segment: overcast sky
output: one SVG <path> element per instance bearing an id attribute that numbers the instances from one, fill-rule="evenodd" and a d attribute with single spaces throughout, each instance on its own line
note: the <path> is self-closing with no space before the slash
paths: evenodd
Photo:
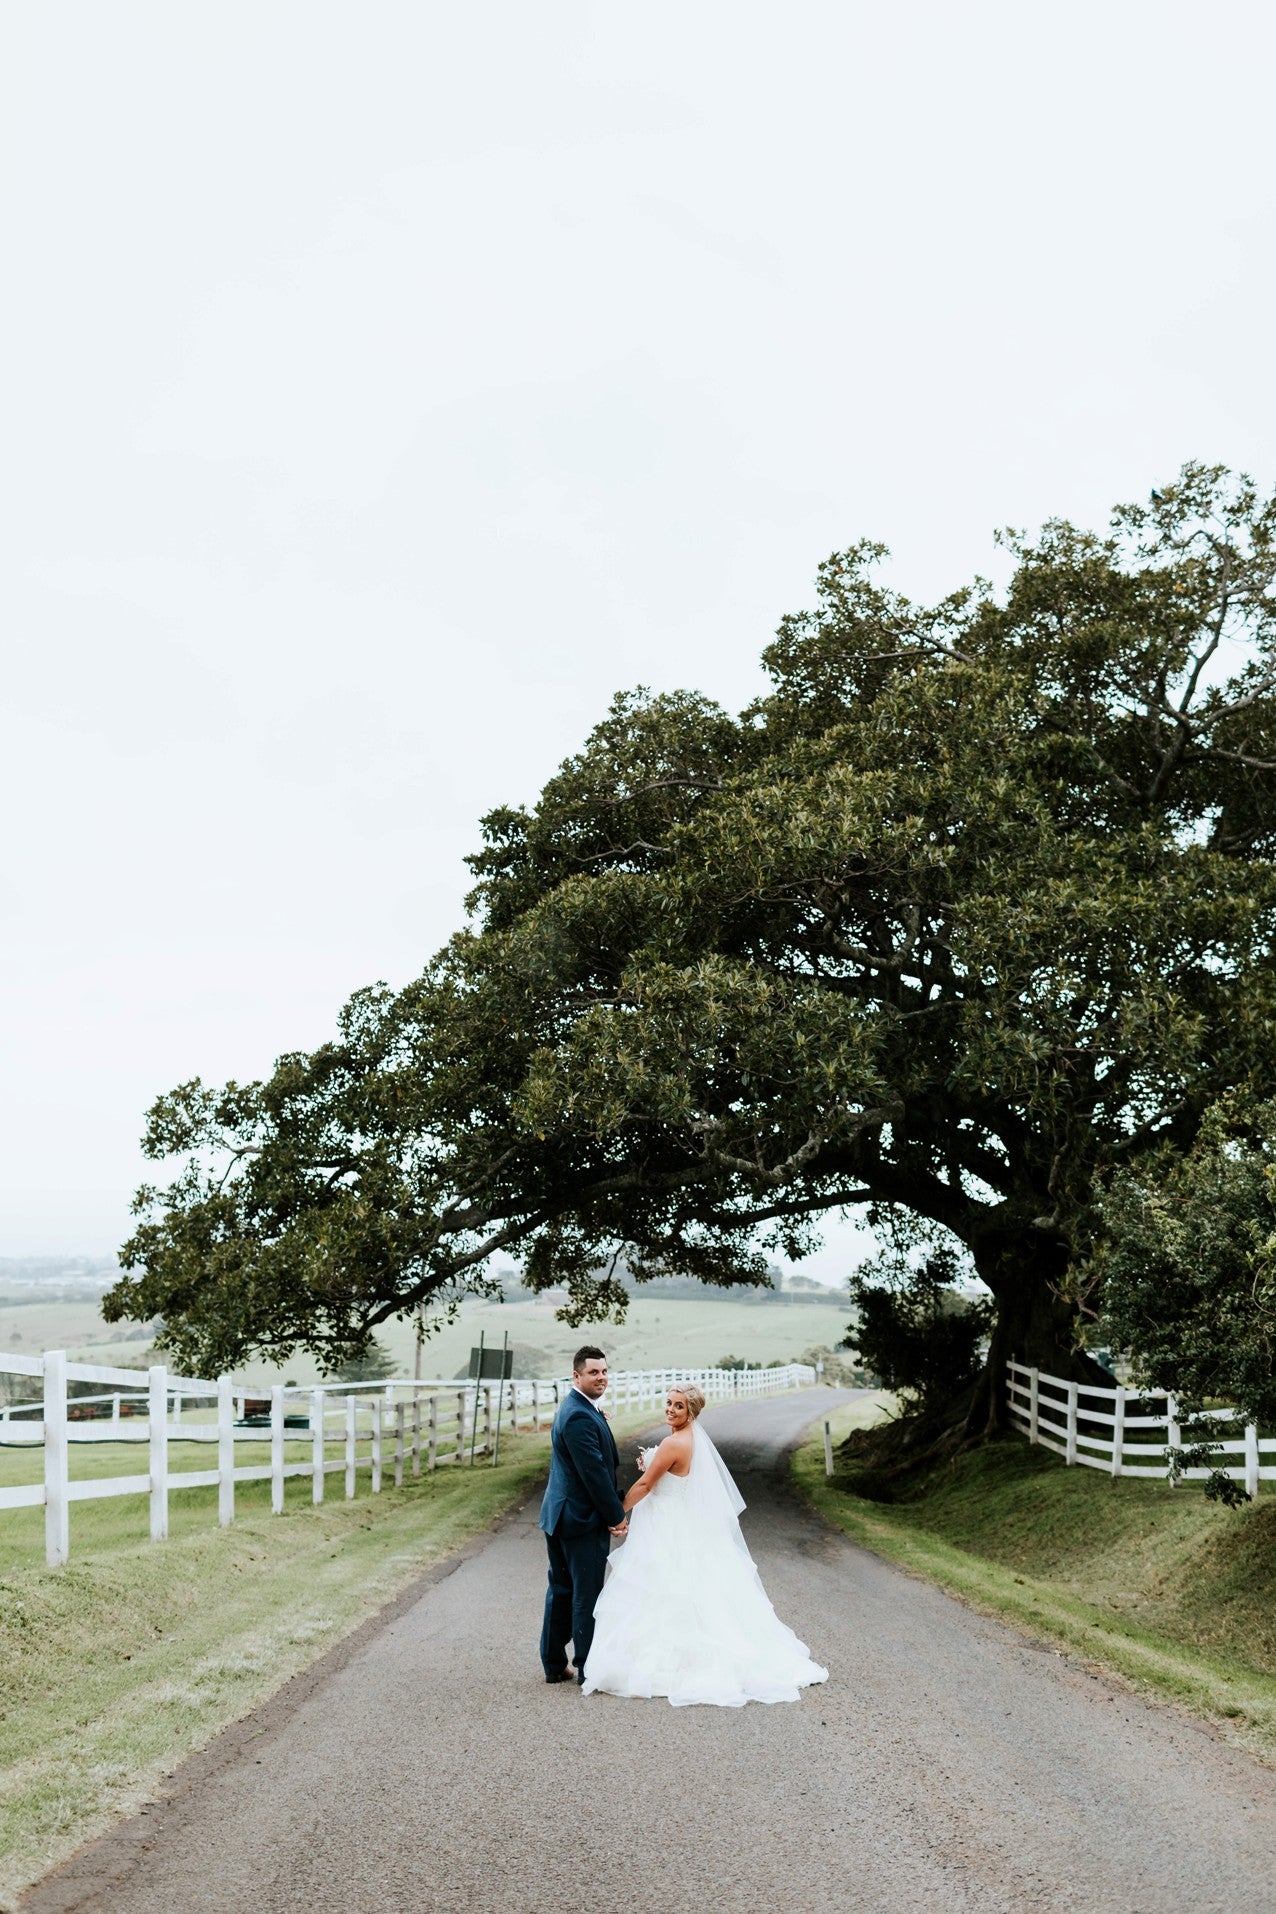
<path id="1" fill-rule="evenodd" d="M 893 582 L 924 598 L 992 566 L 991 530 L 1062 513 L 1091 523 L 1200 456 L 1274 480 L 1272 10 L 1268 3 L 862 4 L 322 4 L 10 0 L 0 11 L 0 140 L 3 144 L 4 802 L 0 1255 L 110 1250 L 124 1235 L 145 1106 L 180 1079 L 260 1075 L 280 1051 L 320 1043 L 353 988 L 408 979 L 457 924 L 478 815 L 496 803 L 528 800 L 624 685 L 693 686 L 736 708 L 759 689 L 758 656 L 782 613 L 806 605 L 819 559 L 863 534 L 891 544 Z M 845 1273 L 844 1235 L 812 1273 Z"/>

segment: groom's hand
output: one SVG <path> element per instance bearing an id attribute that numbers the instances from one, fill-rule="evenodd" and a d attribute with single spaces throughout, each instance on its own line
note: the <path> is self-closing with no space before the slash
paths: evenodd
<path id="1" fill-rule="evenodd" d="M 617 1538 L 623 1538 L 627 1533 L 629 1524 L 627 1517 L 622 1523 L 610 1528 L 611 1535 Z"/>

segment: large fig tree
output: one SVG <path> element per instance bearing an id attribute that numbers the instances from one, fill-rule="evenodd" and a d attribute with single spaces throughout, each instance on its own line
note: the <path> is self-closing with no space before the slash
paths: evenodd
<path id="1" fill-rule="evenodd" d="M 443 1308 L 478 1281 L 493 1251 L 519 1254 L 532 1287 L 566 1283 L 578 1322 L 623 1302 L 609 1271 L 689 1273 L 715 1284 L 761 1280 L 767 1246 L 800 1255 L 827 1212 L 864 1204 L 964 1248 L 996 1300 L 989 1378 L 1010 1352 L 1060 1373 L 1077 1366 L 1075 1272 L 1087 1259 L 1096 1191 L 1116 1168 L 1188 1149 L 1210 1104 L 1269 1084 L 1276 1036 L 1276 503 L 1221 471 L 1192 466 L 1147 505 L 1119 508 L 1106 535 L 1051 521 L 1034 539 L 1009 534 L 1010 582 L 999 592 L 980 582 L 927 609 L 874 581 L 881 548 L 859 544 L 820 567 L 816 609 L 787 619 L 765 655 L 771 693 L 737 719 L 696 695 L 624 695 L 530 811 L 499 809 L 484 819 L 470 922 L 406 989 L 369 988 L 346 1006 L 335 1041 L 281 1060 L 268 1081 L 212 1091 L 195 1081 L 160 1099 L 149 1117 L 148 1153 L 181 1162 L 168 1188 L 144 1191 L 110 1312 L 163 1316 L 170 1347 L 207 1367 L 304 1345 L 329 1358 L 396 1313 Z M 977 1411 L 998 1415 L 995 1385 Z"/>

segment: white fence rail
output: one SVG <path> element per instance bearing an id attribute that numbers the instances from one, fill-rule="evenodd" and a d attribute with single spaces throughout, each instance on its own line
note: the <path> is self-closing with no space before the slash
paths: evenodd
<path id="1" fill-rule="evenodd" d="M 494 1453 L 503 1428 L 514 1434 L 547 1428 L 569 1380 L 450 1381 L 393 1379 L 373 1384 L 343 1383 L 253 1391 L 222 1377 L 212 1381 L 172 1375 L 161 1365 L 144 1372 L 69 1362 L 64 1351 L 49 1351 L 36 1358 L 0 1352 L 0 1375 L 37 1378 L 43 1386 L 37 1398 L 0 1407 L 0 1452 L 39 1448 L 43 1455 L 42 1480 L 0 1485 L 0 1510 L 44 1506 L 46 1563 L 58 1567 L 69 1558 L 69 1510 L 71 1502 L 128 1495 L 148 1495 L 151 1539 L 166 1540 L 171 1491 L 216 1486 L 220 1524 L 234 1521 L 236 1483 L 270 1480 L 273 1512 L 282 1513 L 288 1477 L 310 1477 L 314 1503 L 323 1502 L 327 1475 L 342 1474 L 346 1498 L 354 1497 L 360 1471 L 368 1473 L 370 1492 L 379 1493 L 388 1472 L 398 1488 L 406 1476 Z M 664 1369 L 612 1374 L 606 1403 L 617 1414 L 658 1408 L 672 1383 L 693 1381 L 711 1401 L 812 1385 L 815 1369 L 792 1364 L 764 1370 Z M 71 1455 L 80 1445 L 135 1445 L 146 1450 L 146 1473 L 72 1476 Z M 170 1446 L 193 1443 L 215 1449 L 216 1467 L 172 1470 Z M 236 1461 L 238 1444 L 270 1445 L 268 1463 Z M 67 1384 L 98 1385 L 98 1392 L 71 1396 Z"/>
<path id="2" fill-rule="evenodd" d="M 1204 1479 L 1217 1468 L 1243 1484 L 1249 1496 L 1257 1495 L 1259 1480 L 1276 1480 L 1276 1437 L 1260 1437 L 1255 1424 L 1242 1425 L 1235 1412 L 1225 1407 L 1204 1412 L 1219 1425 L 1216 1462 L 1172 1472 L 1170 1451 L 1180 1447 L 1181 1435 L 1174 1395 L 1148 1397 L 1117 1384 L 1110 1388 L 1062 1379 L 1011 1360 L 1007 1365 L 1009 1410 L 1012 1423 L 1033 1442 L 1062 1455 L 1068 1464 L 1100 1469 L 1111 1475 L 1176 1479 Z M 1164 1400 L 1164 1412 L 1157 1414 L 1150 1405 Z"/>

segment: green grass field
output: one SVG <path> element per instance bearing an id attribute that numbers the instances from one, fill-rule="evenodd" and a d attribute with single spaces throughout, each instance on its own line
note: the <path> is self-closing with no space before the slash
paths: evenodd
<path id="1" fill-rule="evenodd" d="M 455 1320 L 426 1339 L 422 1373 L 429 1378 L 453 1377 L 465 1364 L 481 1333 L 498 1347 L 506 1330 L 517 1350 L 531 1357 L 519 1373 L 566 1374 L 573 1350 L 587 1337 L 605 1348 L 615 1370 L 678 1365 L 711 1366 L 727 1355 L 760 1362 L 794 1360 L 811 1345 L 836 1346 L 846 1332 L 850 1307 L 842 1292 L 830 1292 L 829 1302 L 750 1301 L 747 1296 L 707 1294 L 703 1300 L 640 1295 L 632 1303 L 625 1323 L 573 1330 L 556 1320 L 553 1300 L 536 1298 L 507 1302 L 466 1301 Z M 0 1349 L 34 1355 L 46 1348 L 66 1348 L 73 1359 L 111 1364 L 146 1363 L 146 1341 L 120 1339 L 119 1327 L 105 1324 L 92 1300 L 16 1304 L 0 1300 Z M 284 1380 L 304 1385 L 319 1379 L 314 1361 L 299 1355 L 282 1368 L 251 1362 L 235 1373 L 238 1379 L 257 1387 Z M 415 1345 L 411 1323 L 385 1324 L 377 1333 L 401 1374 L 412 1375 Z"/>
<path id="2" fill-rule="evenodd" d="M 84 1549 L 126 1544 L 129 1534 L 139 1543 L 149 1540 L 149 1503 L 145 1494 L 71 1503 L 69 1515 L 73 1556 L 78 1557 Z M 148 1474 L 148 1444 L 144 1442 L 71 1443 L 68 1470 L 72 1482 Z M 43 1557 L 43 1507 L 0 1510 L 0 1575 Z M 40 1483 L 43 1470 L 43 1447 L 0 1447 L 0 1486 Z M 169 1478 L 179 1488 L 181 1473 L 217 1467 L 216 1443 L 169 1440 Z M 269 1465 L 270 1443 L 240 1441 L 235 1444 L 236 1467 Z M 285 1445 L 285 1463 L 309 1463 L 309 1438 Z M 368 1480 L 368 1446 L 362 1430 L 359 1453 L 360 1492 L 365 1492 Z M 236 1485 L 236 1498 L 244 1497 L 248 1507 L 268 1485 L 243 1483 Z M 344 1496 L 344 1479 L 335 1473 L 326 1476 L 325 1499 Z M 385 1478 L 392 1478 L 393 1442 L 387 1439 L 383 1448 Z M 328 1442 L 328 1461 L 335 1461 L 342 1453 L 339 1443 Z M 215 1499 L 207 1501 L 209 1513 L 196 1519 L 215 1521 Z M 201 1492 L 192 1491 L 186 1499 L 194 1503 Z M 310 1500 L 310 1484 L 305 1482 L 305 1500 Z M 296 1491 L 291 1480 L 287 1485 L 290 1498 Z M 215 1489 L 202 1492 L 207 1498 L 215 1498 Z"/>
<path id="3" fill-rule="evenodd" d="M 26 1292 L 23 1300 L 0 1293 L 0 1349 L 37 1357 L 45 1348 L 65 1348 L 85 1360 L 134 1364 L 143 1360 L 150 1336 L 127 1324 L 121 1327 L 104 1323 L 97 1300 L 90 1296 L 61 1299 L 42 1297 L 39 1292 Z"/>
<path id="4" fill-rule="evenodd" d="M 1269 1488 L 1238 1514 L 1207 1502 L 1198 1487 L 1111 1478 L 1064 1462 L 1016 1436 L 969 1453 L 942 1469 L 911 1499 L 886 1506 L 853 1495 L 854 1466 L 837 1453 L 834 1479 L 825 1479 L 822 1429 L 818 1428 L 793 1459 L 797 1483 L 815 1507 L 858 1542 L 1035 1635 L 1061 1643 L 1082 1656 L 1210 1720 L 1228 1738 L 1269 1760 L 1276 1760 L 1276 1499 Z M 841 1412 L 832 1423 L 836 1442 L 855 1425 L 856 1413 Z"/>

